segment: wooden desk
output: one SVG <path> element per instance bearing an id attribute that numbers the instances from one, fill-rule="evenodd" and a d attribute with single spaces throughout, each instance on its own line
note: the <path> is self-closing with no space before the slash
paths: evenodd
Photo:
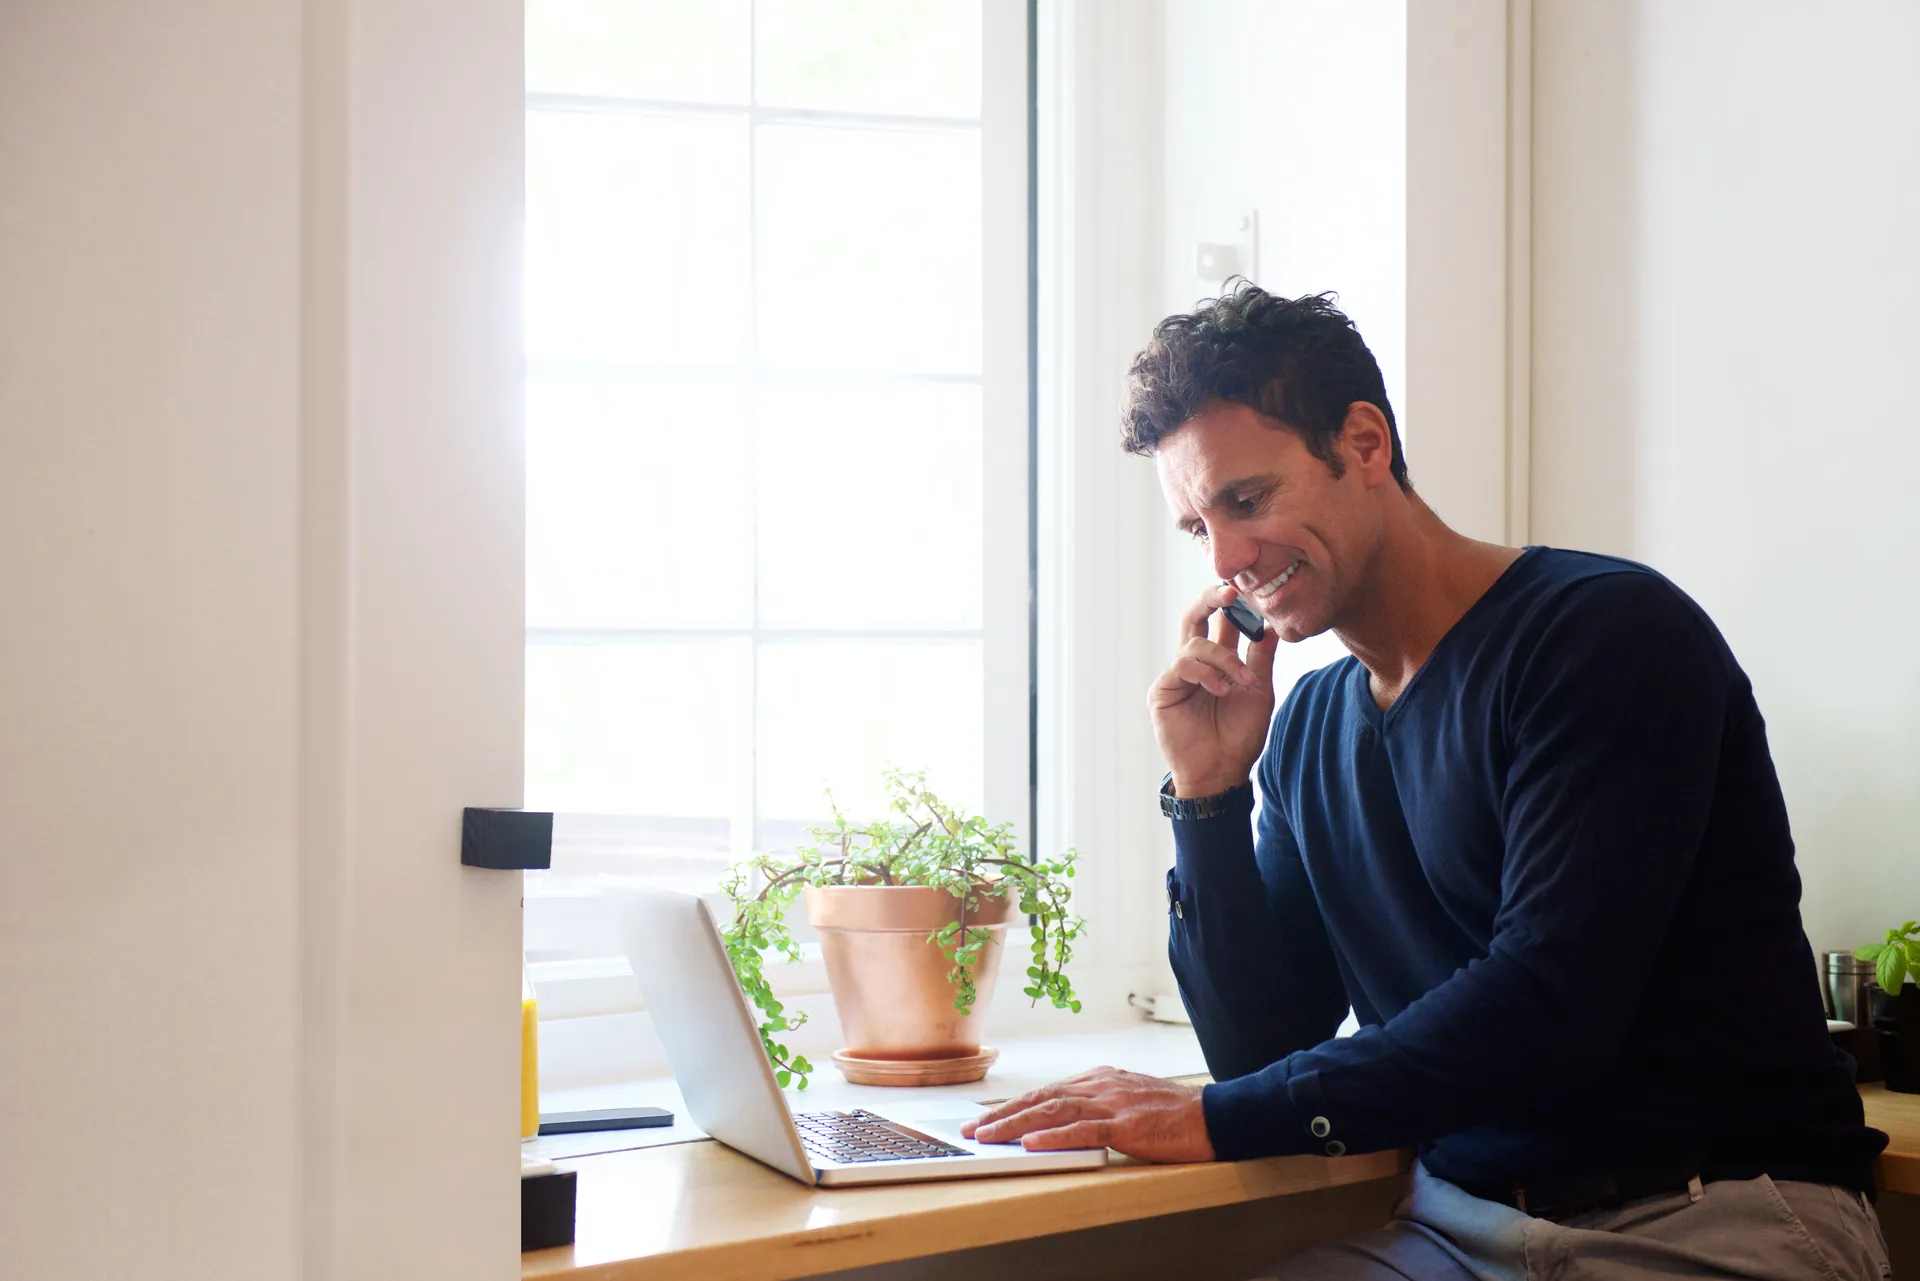
<path id="1" fill-rule="evenodd" d="M 1887 1091 L 1882 1083 L 1859 1086 L 1868 1124 L 1888 1133 L 1891 1141 L 1880 1159 L 1879 1183 L 1887 1191 L 1920 1196 L 1920 1094 L 1895 1093 Z"/>
<path id="2" fill-rule="evenodd" d="M 1409 1152 L 1341 1158 L 1289 1157 L 1233 1164 L 1151 1166 L 1126 1163 L 1107 1171 L 830 1191 L 807 1188 L 720 1145 L 702 1141 L 562 1161 L 580 1173 L 576 1245 L 523 1255 L 523 1278 L 567 1276 L 576 1281 L 632 1281 L 697 1276 L 706 1281 L 768 1281 L 898 1261 L 1202 1211 L 1243 1206 L 1269 1221 L 1288 1218 L 1274 1198 L 1297 1198 L 1300 1241 L 1338 1236 L 1383 1221 L 1411 1165 Z M 1892 1094 L 1878 1084 L 1860 1087 L 1870 1123 L 1893 1136 L 1880 1165 L 1880 1184 L 1890 1192 L 1920 1195 L 1920 1095 Z"/>
<path id="3" fill-rule="evenodd" d="M 1404 1152 L 1342 1158 L 1288 1157 L 1249 1162 L 1174 1166 L 1123 1164 L 1103 1171 L 828 1190 L 809 1188 L 711 1141 L 607 1154 L 560 1164 L 580 1170 L 576 1244 L 523 1256 L 523 1278 L 568 1275 L 578 1281 L 620 1281 L 697 1276 L 706 1281 L 796 1277 L 1128 1222 L 1145 1218 L 1369 1183 L 1382 1218 L 1411 1162 Z"/>

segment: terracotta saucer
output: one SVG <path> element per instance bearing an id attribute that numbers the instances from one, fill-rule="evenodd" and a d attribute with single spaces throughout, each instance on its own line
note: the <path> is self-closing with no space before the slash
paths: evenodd
<path id="1" fill-rule="evenodd" d="M 981 1080 L 999 1055 L 997 1049 L 982 1046 L 978 1053 L 969 1056 L 932 1060 L 886 1060 L 857 1057 L 843 1049 L 833 1052 L 832 1059 L 847 1081 L 856 1084 L 882 1086 L 929 1086 L 958 1084 Z"/>

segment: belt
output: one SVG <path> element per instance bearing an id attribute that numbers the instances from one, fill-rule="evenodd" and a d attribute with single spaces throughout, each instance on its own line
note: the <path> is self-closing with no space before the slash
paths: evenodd
<path id="1" fill-rule="evenodd" d="M 1711 1174 L 1702 1175 L 1702 1163 L 1697 1160 L 1665 1167 L 1628 1170 L 1598 1170 L 1530 1178 L 1523 1181 L 1463 1183 L 1457 1185 L 1473 1196 L 1508 1205 L 1537 1218 L 1562 1218 L 1600 1208 L 1610 1208 L 1649 1197 L 1697 1190 L 1702 1182 L 1711 1181 Z"/>
<path id="2" fill-rule="evenodd" d="M 1873 1158 L 1884 1144 L 1852 1144 L 1828 1138 L 1786 1138 L 1720 1140 L 1593 1168 L 1505 1180 L 1454 1182 L 1473 1196 L 1511 1206 L 1537 1218 L 1559 1218 L 1655 1196 L 1698 1191 L 1699 1185 L 1720 1180 L 1747 1180 L 1770 1174 L 1773 1179 L 1826 1184 L 1874 1196 Z"/>

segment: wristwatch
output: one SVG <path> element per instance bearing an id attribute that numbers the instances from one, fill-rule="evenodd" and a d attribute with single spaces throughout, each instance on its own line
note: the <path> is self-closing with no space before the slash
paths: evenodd
<path id="1" fill-rule="evenodd" d="M 1173 794 L 1173 779 L 1170 770 L 1164 778 L 1159 794 L 1162 814 L 1172 819 L 1205 819 L 1226 816 L 1251 798 L 1252 786 L 1251 780 L 1212 796 L 1180 799 Z"/>

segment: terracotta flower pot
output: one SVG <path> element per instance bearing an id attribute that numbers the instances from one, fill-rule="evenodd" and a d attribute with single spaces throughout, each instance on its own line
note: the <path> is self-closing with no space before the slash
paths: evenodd
<path id="1" fill-rule="evenodd" d="M 912 886 L 829 886 L 804 889 L 807 917 L 819 933 L 833 997 L 848 1044 L 843 1054 L 864 1060 L 925 1061 L 970 1059 L 981 1056 L 980 1032 L 990 1000 L 1007 927 L 1018 906 L 1015 900 L 977 894 L 967 917 L 967 927 L 988 926 L 990 935 L 973 974 L 977 996 L 968 1015 L 954 1009 L 955 989 L 948 979 L 951 963 L 929 936 L 960 916 L 961 901 L 940 888 Z"/>

